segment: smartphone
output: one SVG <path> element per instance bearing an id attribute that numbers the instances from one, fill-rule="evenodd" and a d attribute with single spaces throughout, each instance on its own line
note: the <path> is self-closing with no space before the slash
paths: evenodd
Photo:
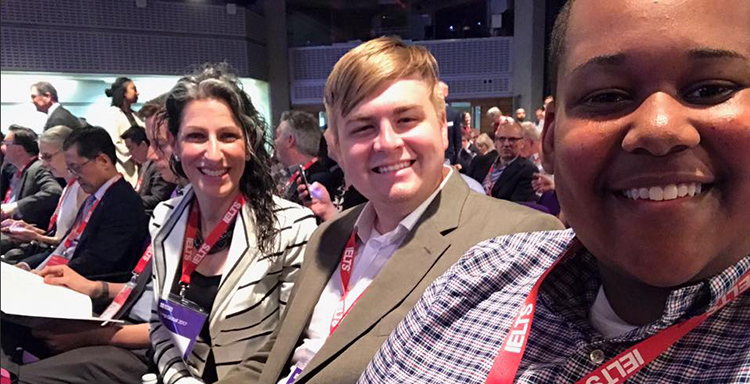
<path id="1" fill-rule="evenodd" d="M 308 192 L 308 196 L 311 196 L 312 192 L 311 186 L 306 177 L 305 171 L 303 166 L 299 164 L 298 169 L 299 175 L 306 187 Z"/>

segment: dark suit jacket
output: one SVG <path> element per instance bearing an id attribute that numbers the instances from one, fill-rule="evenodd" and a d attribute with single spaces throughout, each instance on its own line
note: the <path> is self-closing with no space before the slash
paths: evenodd
<path id="1" fill-rule="evenodd" d="M 81 236 L 75 251 L 68 265 L 74 270 L 88 279 L 95 280 L 117 281 L 122 282 L 129 280 L 132 270 L 142 254 L 147 236 L 147 219 L 145 215 L 140 197 L 124 179 L 120 178 L 104 195 L 92 215 L 89 222 Z M 24 260 L 33 268 L 43 262 L 46 256 L 40 258 L 36 255 Z M 82 204 L 79 216 L 86 207 L 86 204 Z"/>
<path id="2" fill-rule="evenodd" d="M 15 216 L 21 218 L 28 223 L 34 224 L 39 228 L 46 229 L 60 197 L 62 193 L 62 187 L 50 172 L 45 168 L 40 160 L 37 160 L 27 168 L 23 175 L 19 185 L 21 189 L 16 200 L 18 207 Z"/>
<path id="3" fill-rule="evenodd" d="M 68 127 L 72 129 L 76 129 L 81 127 L 81 123 L 79 119 L 61 105 L 53 111 L 53 112 L 48 118 L 43 129 L 45 131 L 50 128 L 59 125 L 63 125 Z"/>
<path id="4" fill-rule="evenodd" d="M 354 383 L 390 333 L 419 299 L 426 288 L 462 256 L 470 247 L 483 240 L 504 234 L 537 230 L 561 229 L 562 225 L 552 216 L 539 213 L 528 208 L 502 201 L 471 191 L 457 173 L 454 173 L 444 188 L 435 198 L 395 253 L 324 345 L 298 377 L 295 383 Z M 344 212 L 318 228 L 308 243 L 300 275 L 295 285 L 285 317 L 269 343 L 226 377 L 220 383 L 273 383 L 288 374 L 289 361 L 296 347 L 300 345 L 314 309 L 324 288 L 339 264 L 343 250 L 363 205 Z"/>
<path id="5" fill-rule="evenodd" d="M 176 185 L 165 181 L 156 167 L 156 164 L 151 161 L 147 161 L 141 168 L 139 178 L 143 178 L 138 193 L 141 198 L 146 215 L 150 217 L 155 207 L 161 202 L 169 199 Z"/>
<path id="6" fill-rule="evenodd" d="M 501 199 L 517 202 L 532 202 L 538 200 L 532 186 L 533 174 L 539 171 L 535 165 L 527 159 L 519 156 L 504 169 L 494 186 L 491 192 L 492 196 Z"/>
<path id="7" fill-rule="evenodd" d="M 477 181 L 481 184 L 483 184 L 485 178 L 492 164 L 497 159 L 498 153 L 496 150 L 492 150 L 483 155 L 478 155 L 473 158 L 471 162 L 468 170 L 466 174 Z"/>
<path id="8" fill-rule="evenodd" d="M 538 172 L 538 168 L 531 162 L 527 159 L 519 156 L 502 173 L 493 187 L 491 195 L 496 198 L 518 202 L 523 202 L 536 201 L 537 197 L 531 184 L 534 173 Z M 495 149 L 482 156 L 476 156 L 472 161 L 468 175 L 483 184 L 484 180 L 492 165 L 496 161 L 498 154 Z"/>
<path id="9" fill-rule="evenodd" d="M 448 147 L 445 152 L 445 159 L 449 160 L 450 164 L 456 164 L 457 160 L 458 152 L 461 148 L 461 126 L 463 122 L 461 118 L 462 114 L 450 107 L 446 105 L 446 119 L 448 123 Z"/>

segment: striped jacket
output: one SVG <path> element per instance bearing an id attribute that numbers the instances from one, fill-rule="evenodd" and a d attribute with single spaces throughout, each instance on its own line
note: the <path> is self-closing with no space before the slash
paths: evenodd
<path id="1" fill-rule="evenodd" d="M 217 373 L 220 379 L 245 358 L 253 353 L 266 342 L 279 323 L 300 267 L 308 238 L 316 227 L 316 221 L 312 213 L 307 209 L 282 199 L 275 197 L 278 234 L 273 252 L 262 255 L 257 248 L 253 220 L 249 206 L 245 206 L 237 218 L 226 264 L 215 300 L 208 319 L 211 341 L 198 339 L 187 361 L 183 360 L 171 337 L 170 332 L 160 323 L 156 310 L 159 298 L 167 298 L 178 270 L 185 231 L 190 208 L 194 195 L 191 188 L 185 194 L 159 204 L 155 209 L 149 226 L 154 247 L 153 270 L 155 299 L 151 315 L 150 336 L 156 362 L 165 384 L 172 384 L 182 379 L 199 378 L 202 374 L 209 351 L 213 350 Z"/>

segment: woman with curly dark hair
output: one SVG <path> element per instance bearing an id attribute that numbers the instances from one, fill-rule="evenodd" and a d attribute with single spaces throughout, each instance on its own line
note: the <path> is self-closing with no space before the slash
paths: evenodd
<path id="1" fill-rule="evenodd" d="M 309 210 L 274 196 L 266 144 L 266 124 L 226 64 L 210 64 L 192 75 L 181 78 L 170 92 L 166 102 L 169 130 L 174 138 L 173 169 L 193 185 L 185 193 L 157 206 L 150 224 L 153 249 L 155 302 L 151 322 L 151 339 L 155 354 L 154 358 L 165 383 L 186 382 L 213 382 L 225 376 L 240 362 L 263 346 L 279 323 L 300 266 L 306 242 L 316 225 L 314 216 Z"/>

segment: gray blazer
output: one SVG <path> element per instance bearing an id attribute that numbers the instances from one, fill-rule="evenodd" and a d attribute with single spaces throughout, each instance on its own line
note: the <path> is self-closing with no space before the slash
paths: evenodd
<path id="1" fill-rule="evenodd" d="M 414 228 L 336 330 L 297 378 L 296 383 L 355 383 L 379 348 L 420 297 L 429 284 L 456 262 L 470 247 L 486 239 L 505 234 L 541 230 L 562 229 L 562 225 L 556 218 L 513 203 L 496 199 L 471 191 L 455 172 L 418 221 Z M 314 308 L 325 286 L 339 264 L 344 246 L 363 207 L 359 205 L 318 228 L 309 242 L 300 276 L 293 290 L 290 305 L 280 327 L 267 344 L 224 379 L 220 383 L 275 383 L 288 374 L 290 359 L 296 347 L 300 345 Z"/>

